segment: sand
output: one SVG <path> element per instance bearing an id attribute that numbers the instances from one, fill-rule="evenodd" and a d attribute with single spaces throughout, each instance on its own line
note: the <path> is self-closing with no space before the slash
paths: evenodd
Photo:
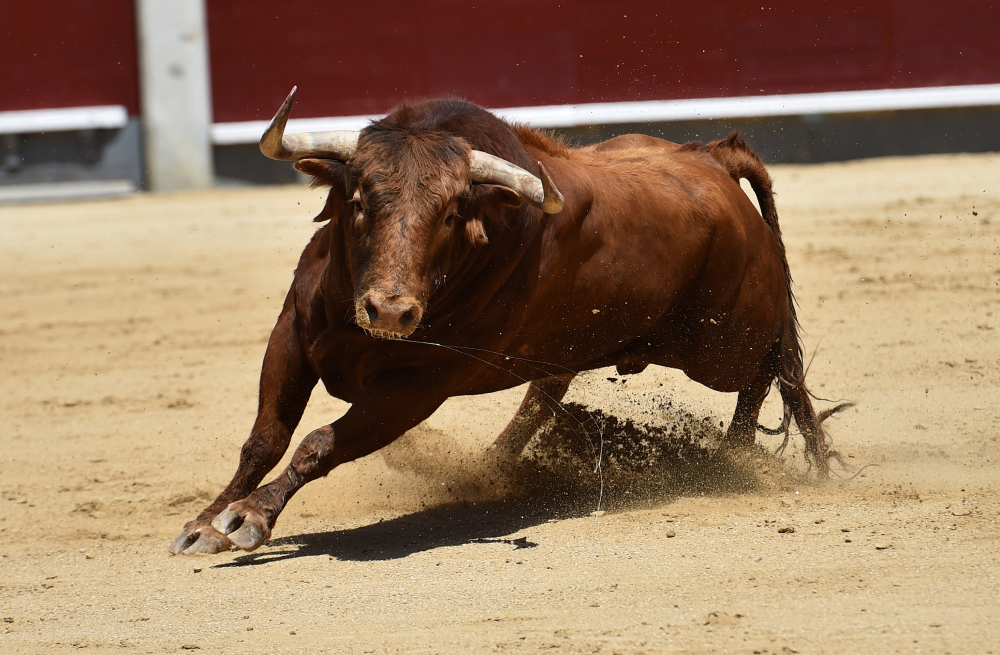
<path id="1" fill-rule="evenodd" d="M 473 461 L 515 411 L 524 389 L 451 401 L 386 452 L 343 466 L 295 496 L 262 549 L 209 556 L 169 556 L 166 546 L 229 479 L 255 414 L 257 377 L 265 343 L 322 199 L 320 192 L 296 186 L 0 207 L 0 652 L 64 652 L 84 647 L 99 652 L 394 652 L 747 653 L 1000 653 L 1000 507 L 997 448 L 1000 429 L 1000 154 L 922 157 L 772 168 L 811 367 L 808 378 L 817 396 L 858 404 L 827 424 L 849 468 L 824 483 L 807 471 L 796 435 L 781 459 L 760 455 L 747 470 L 705 461 L 658 457 L 652 449 L 629 463 L 610 428 L 626 423 L 703 425 L 702 453 L 711 454 L 714 427 L 727 424 L 736 401 L 660 368 L 622 379 L 610 368 L 578 377 L 566 398 L 608 425 L 602 482 L 588 453 L 601 434 L 563 431 L 582 445 L 575 469 L 525 492 L 479 484 Z M 317 389 L 294 440 L 339 416 L 347 406 Z M 770 397 L 761 420 L 777 426 L 781 407 Z M 759 442 L 772 451 L 782 439 L 760 434 Z"/>

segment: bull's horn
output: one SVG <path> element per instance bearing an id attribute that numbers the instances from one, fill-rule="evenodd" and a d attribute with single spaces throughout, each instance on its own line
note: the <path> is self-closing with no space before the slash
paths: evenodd
<path id="1" fill-rule="evenodd" d="M 547 214 L 557 214 L 564 208 L 564 198 L 555 185 L 543 164 L 539 161 L 540 179 L 527 171 L 503 159 L 481 151 L 473 150 L 471 154 L 470 165 L 473 182 L 502 185 L 513 190 L 523 199 Z"/>
<path id="2" fill-rule="evenodd" d="M 271 123 L 262 136 L 259 143 L 260 150 L 266 157 L 277 160 L 295 161 L 307 158 L 332 159 L 343 161 L 349 160 L 356 150 L 359 135 L 358 131 L 332 131 L 284 135 L 284 131 L 298 87 L 294 87 L 274 117 Z"/>

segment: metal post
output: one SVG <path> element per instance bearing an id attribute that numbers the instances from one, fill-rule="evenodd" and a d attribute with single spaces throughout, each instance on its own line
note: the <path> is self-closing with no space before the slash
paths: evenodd
<path id="1" fill-rule="evenodd" d="M 142 117 L 147 178 L 150 190 L 164 191 L 205 188 L 212 185 L 213 177 L 212 151 L 209 132 L 211 124 L 211 99 L 208 60 L 207 29 L 203 0 L 136 0 L 140 62 Z"/>

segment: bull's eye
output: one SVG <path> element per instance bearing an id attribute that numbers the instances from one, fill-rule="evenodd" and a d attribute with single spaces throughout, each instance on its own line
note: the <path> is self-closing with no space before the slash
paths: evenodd
<path id="1" fill-rule="evenodd" d="M 445 219 L 445 225 L 449 227 L 451 227 L 454 221 L 455 217 L 453 214 L 449 214 Z"/>

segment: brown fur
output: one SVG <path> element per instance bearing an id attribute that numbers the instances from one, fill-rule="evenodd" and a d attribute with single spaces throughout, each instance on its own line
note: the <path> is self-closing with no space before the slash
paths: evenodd
<path id="1" fill-rule="evenodd" d="M 534 129 L 526 125 L 517 124 L 511 126 L 520 141 L 527 147 L 533 148 L 550 156 L 566 158 L 570 156 L 570 150 L 562 137 L 550 131 Z"/>
<path id="2" fill-rule="evenodd" d="M 264 358 L 258 416 L 231 484 L 175 541 L 171 552 L 209 550 L 231 542 L 250 551 L 267 535 L 288 498 L 304 484 L 341 464 L 376 451 L 419 423 L 451 396 L 493 392 L 536 379 L 521 410 L 497 444 L 515 456 L 535 423 L 542 398 L 560 398 L 573 373 L 616 364 L 621 371 L 641 371 L 648 363 L 677 368 L 715 390 L 741 392 L 726 440 L 732 448 L 753 444 L 760 405 L 777 378 L 784 403 L 804 434 L 810 459 L 822 471 L 827 471 L 828 444 L 806 390 L 791 283 L 769 177 L 761 161 L 738 134 L 706 145 L 678 145 L 643 135 L 628 135 L 576 150 L 541 132 L 505 123 L 483 109 L 455 99 L 405 103 L 361 133 L 357 154 L 347 163 L 305 159 L 298 166 L 332 191 L 319 220 L 328 220 L 305 249 Z M 470 184 L 469 148 L 490 152 L 534 173 L 542 161 L 567 200 L 562 213 L 544 215 L 501 186 Z M 313 386 L 321 379 L 329 393 L 353 404 L 342 418 L 307 435 L 287 469 L 270 484 L 256 488 L 285 451 Z M 737 183 L 742 176 L 750 180 L 764 214 L 759 214 Z"/>

